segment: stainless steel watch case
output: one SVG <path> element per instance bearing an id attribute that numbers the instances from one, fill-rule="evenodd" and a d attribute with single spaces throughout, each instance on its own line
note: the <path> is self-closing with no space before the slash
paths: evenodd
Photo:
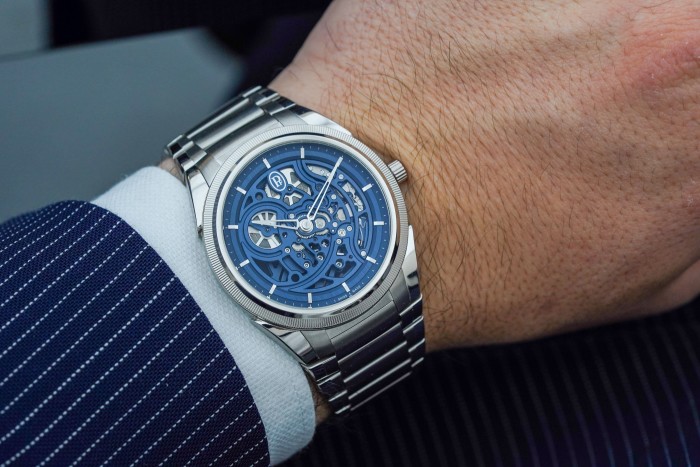
<path id="1" fill-rule="evenodd" d="M 347 133 L 328 126 L 308 125 L 292 125 L 263 132 L 253 137 L 234 150 L 227 158 L 220 157 L 221 166 L 216 173 L 208 190 L 204 204 L 202 220 L 202 232 L 207 254 L 218 279 L 231 296 L 266 328 L 272 331 L 272 325 L 291 330 L 307 330 L 331 328 L 348 322 L 370 311 L 386 295 L 402 270 L 406 257 L 409 241 L 409 227 L 406 206 L 396 178 L 385 162 L 371 149 Z M 322 312 L 309 313 L 302 309 L 297 312 L 277 308 L 274 301 L 254 296 L 241 285 L 233 273 L 235 266 L 231 262 L 220 241 L 221 209 L 219 205 L 225 190 L 238 169 L 244 167 L 249 160 L 267 148 L 289 139 L 319 140 L 351 152 L 357 157 L 364 158 L 386 184 L 383 188 L 394 219 L 394 240 L 391 251 L 387 255 L 388 261 L 383 266 L 373 284 L 368 285 L 352 304 Z"/>

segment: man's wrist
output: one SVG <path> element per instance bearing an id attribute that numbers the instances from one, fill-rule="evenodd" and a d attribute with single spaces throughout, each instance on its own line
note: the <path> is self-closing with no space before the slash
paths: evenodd
<path id="1" fill-rule="evenodd" d="M 318 425 L 327 419 L 332 414 L 332 410 L 325 396 L 320 391 L 317 384 L 309 374 L 306 374 L 311 390 L 314 404 L 316 424 Z"/>
<path id="2" fill-rule="evenodd" d="M 173 158 L 169 157 L 164 157 L 158 164 L 157 166 L 162 169 L 166 171 L 172 175 L 177 179 L 181 181 L 185 181 L 183 179 L 182 172 L 179 167 L 177 163 Z"/>

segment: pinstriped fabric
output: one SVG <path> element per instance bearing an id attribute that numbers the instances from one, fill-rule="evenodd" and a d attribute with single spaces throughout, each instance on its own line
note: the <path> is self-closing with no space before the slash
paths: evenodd
<path id="1" fill-rule="evenodd" d="M 524 344 L 443 352 L 429 357 L 421 374 L 360 409 L 350 417 L 321 427 L 310 447 L 287 464 L 291 466 L 345 465 L 350 466 L 390 465 L 451 466 L 700 466 L 700 299 L 688 306 L 666 315 Z"/>
<path id="2" fill-rule="evenodd" d="M 123 221 L 101 208 L 82 202 L 62 202 L 0 225 L 0 465 L 265 465 L 270 464 L 264 427 L 247 386 L 232 357 L 192 298 L 157 254 Z"/>

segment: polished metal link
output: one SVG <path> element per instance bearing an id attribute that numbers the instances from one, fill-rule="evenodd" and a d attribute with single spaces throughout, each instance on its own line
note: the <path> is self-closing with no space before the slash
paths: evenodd
<path id="1" fill-rule="evenodd" d="M 415 252 L 411 251 L 404 262 L 403 271 L 393 283 L 389 293 L 371 310 L 354 320 L 336 328 L 300 332 L 299 340 L 306 339 L 313 350 L 313 357 L 310 361 L 302 358 L 304 367 L 313 376 L 335 413 L 343 413 L 358 407 L 410 375 L 423 359 L 425 348 L 422 302 L 418 281 Z M 246 91 L 223 106 L 198 125 L 166 145 L 166 153 L 178 162 L 192 195 L 198 225 L 201 230 L 201 214 L 197 209 L 197 197 L 202 205 L 209 185 L 224 161 L 245 141 L 267 130 L 302 123 L 323 124 L 347 131 L 333 122 L 265 88 L 256 87 Z"/>
<path id="2" fill-rule="evenodd" d="M 374 310 L 351 324 L 323 331 L 329 340 L 331 355 L 307 366 L 316 380 L 322 393 L 326 395 L 334 412 L 341 413 L 356 409 L 407 377 L 422 363 L 425 352 L 424 326 L 422 312 L 422 298 L 419 287 L 415 251 L 409 251 L 404 262 L 405 274 L 400 274 L 390 288 L 390 293 L 385 300 L 376 305 Z M 313 346 L 319 342 L 318 332 L 314 337 L 307 333 Z"/>
<path id="3" fill-rule="evenodd" d="M 266 88 L 256 87 L 246 91 L 217 110 L 201 123 L 174 140 L 166 147 L 166 151 L 179 162 L 186 176 L 187 170 L 196 168 L 202 173 L 202 163 L 215 161 L 215 169 L 204 175 L 207 180 L 211 180 L 223 161 L 243 142 L 262 132 L 287 125 L 306 123 L 297 115 L 308 110 Z M 290 111 L 295 107 L 299 107 L 294 111 Z"/>
<path id="4" fill-rule="evenodd" d="M 306 366 L 317 382 L 322 393 L 327 396 L 332 409 L 337 413 L 343 413 L 357 408 L 409 376 L 412 372 L 423 360 L 425 349 L 423 318 L 420 313 L 422 297 L 405 309 L 399 312 L 392 301 L 386 309 L 377 311 L 385 320 L 384 327 L 378 328 L 383 331 L 376 335 L 378 327 L 374 326 L 370 327 L 352 328 L 330 340 L 334 350 L 333 355 Z M 402 316 L 411 315 L 417 312 L 418 316 L 406 326 L 402 321 Z M 390 323 L 394 324 L 384 330 Z"/>

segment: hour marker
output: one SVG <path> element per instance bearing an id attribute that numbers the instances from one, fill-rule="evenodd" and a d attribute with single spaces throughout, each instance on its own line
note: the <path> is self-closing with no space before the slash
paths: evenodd
<path id="1" fill-rule="evenodd" d="M 383 221 L 374 221 L 373 224 L 375 226 L 381 226 L 385 225 L 385 222 Z"/>
<path id="2" fill-rule="evenodd" d="M 309 291 L 307 299 L 309 304 L 312 304 L 313 302 L 312 293 L 310 292 Z"/>
<path id="3" fill-rule="evenodd" d="M 376 259 L 373 258 L 369 256 L 365 256 L 367 257 L 365 259 L 370 262 L 374 264 L 376 263 Z"/>
<path id="4" fill-rule="evenodd" d="M 302 146 L 300 149 L 300 158 L 303 159 L 305 158 L 305 148 Z"/>
<path id="5" fill-rule="evenodd" d="M 271 166 L 269 162 L 266 158 L 264 158 L 262 159 L 264 164 L 268 169 L 272 167 Z"/>
<path id="6" fill-rule="evenodd" d="M 344 281 L 342 284 L 343 289 L 347 292 L 349 293 L 350 292 L 350 288 L 348 286 Z"/>
<path id="7" fill-rule="evenodd" d="M 364 192 L 365 192 L 371 188 L 372 188 L 373 184 L 370 183 L 366 185 L 362 188 L 363 193 Z"/>
<path id="8" fill-rule="evenodd" d="M 236 190 L 244 195 L 248 192 L 244 189 L 240 187 L 236 187 Z"/>
<path id="9" fill-rule="evenodd" d="M 239 267 L 243 267 L 250 263 L 251 262 L 247 259 L 245 260 L 239 264 Z"/>
<path id="10" fill-rule="evenodd" d="M 229 225 L 226 227 L 230 230 L 238 230 L 238 225 Z"/>
<path id="11" fill-rule="evenodd" d="M 270 289 L 268 293 L 268 295 L 272 295 L 274 292 L 277 286 L 276 284 L 273 284 Z"/>

